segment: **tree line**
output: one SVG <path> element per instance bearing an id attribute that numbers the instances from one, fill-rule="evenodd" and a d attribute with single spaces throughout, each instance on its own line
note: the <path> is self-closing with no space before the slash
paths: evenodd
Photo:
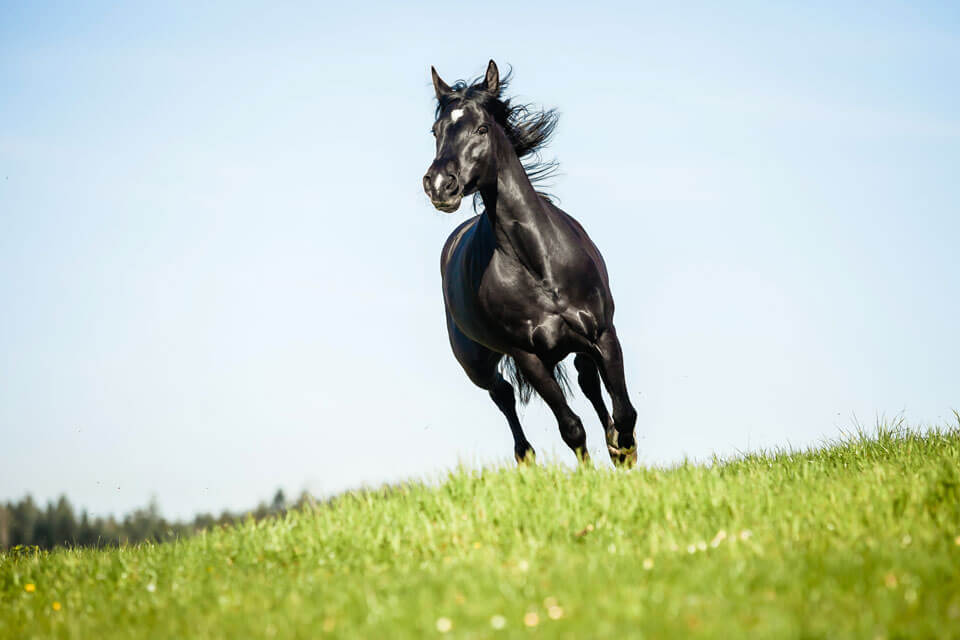
<path id="1" fill-rule="evenodd" d="M 120 519 L 112 517 L 91 517 L 85 509 L 78 514 L 64 495 L 41 508 L 29 495 L 16 502 L 0 503 L 0 550 L 19 546 L 36 546 L 46 550 L 59 546 L 86 547 L 101 547 L 132 544 L 148 541 L 159 542 L 190 536 L 198 531 L 218 525 L 230 525 L 251 517 L 258 520 L 314 501 L 304 492 L 296 502 L 288 502 L 282 490 L 278 490 L 270 503 L 262 502 L 253 510 L 237 513 L 225 511 L 218 516 L 208 513 L 198 515 L 191 521 L 169 521 L 163 518 L 155 500 Z"/>

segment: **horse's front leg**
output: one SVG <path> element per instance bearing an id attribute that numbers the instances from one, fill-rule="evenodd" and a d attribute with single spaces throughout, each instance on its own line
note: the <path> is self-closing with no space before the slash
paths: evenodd
<path id="1" fill-rule="evenodd" d="M 583 463 L 589 462 L 589 455 L 587 451 L 585 430 L 580 419 L 571 409 L 567 403 L 561 387 L 552 374 L 550 368 L 535 354 L 527 352 L 518 352 L 513 355 L 515 362 L 536 392 L 540 395 L 550 408 L 556 417 L 561 435 L 566 444 L 573 450 L 579 461 Z"/>
<path id="2" fill-rule="evenodd" d="M 598 362 L 601 376 L 611 398 L 613 411 L 612 416 L 615 432 L 607 431 L 608 450 L 615 465 L 631 467 L 637 463 L 637 446 L 635 429 L 637 413 L 630 400 L 626 386 L 621 347 L 615 330 L 612 326 L 600 336 L 595 345 L 598 351 Z"/>

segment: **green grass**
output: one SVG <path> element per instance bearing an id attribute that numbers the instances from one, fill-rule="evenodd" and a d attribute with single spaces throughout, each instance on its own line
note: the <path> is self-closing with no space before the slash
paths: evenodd
<path id="1" fill-rule="evenodd" d="M 439 486 L 414 485 L 346 495 L 329 503 L 278 518 L 215 531 L 174 543 L 101 550 L 15 551 L 0 555 L 0 638 L 62 637 L 107 638 L 515 637 L 525 636 L 667 638 L 682 636 L 791 638 L 960 637 L 960 430 L 954 428 L 918 434 L 897 428 L 800 453 L 777 452 L 707 465 L 686 464 L 669 469 L 571 471 L 550 467 L 456 472 Z M 502 615 L 503 629 L 494 629 L 493 617 Z"/>

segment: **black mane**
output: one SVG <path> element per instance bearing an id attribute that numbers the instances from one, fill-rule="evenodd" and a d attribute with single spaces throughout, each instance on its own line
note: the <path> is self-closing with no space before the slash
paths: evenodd
<path id="1" fill-rule="evenodd" d="M 523 164 L 526 174 L 535 188 L 554 176 L 559 168 L 555 160 L 541 160 L 539 153 L 548 143 L 556 127 L 558 115 L 555 109 L 540 109 L 528 104 L 511 104 L 511 100 L 501 97 L 512 78 L 512 69 L 500 80 L 497 94 L 489 92 L 483 75 L 469 83 L 460 79 L 451 86 L 452 91 L 438 100 L 435 115 L 437 119 L 451 104 L 471 102 L 487 111 L 504 130 L 518 157 L 522 159 L 532 155 Z M 479 193 L 474 196 L 474 209 L 478 208 L 480 202 Z M 540 195 L 550 200 L 550 195 L 537 189 Z"/>

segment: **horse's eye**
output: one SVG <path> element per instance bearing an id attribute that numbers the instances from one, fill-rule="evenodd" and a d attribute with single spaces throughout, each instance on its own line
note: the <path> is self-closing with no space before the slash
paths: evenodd
<path id="1" fill-rule="evenodd" d="M 482 135 L 487 133 L 488 129 L 487 125 L 480 125 L 477 130 L 477 134 L 478 134 Z"/>

